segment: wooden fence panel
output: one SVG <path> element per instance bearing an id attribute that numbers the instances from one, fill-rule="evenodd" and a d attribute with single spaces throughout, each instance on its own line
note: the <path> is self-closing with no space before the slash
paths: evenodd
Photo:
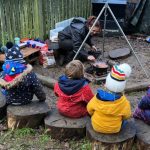
<path id="1" fill-rule="evenodd" d="M 14 41 L 14 37 L 18 37 L 22 38 L 26 37 L 33 38 L 41 37 L 39 38 L 47 38 L 49 33 L 49 30 L 55 27 L 55 23 L 62 21 L 65 19 L 68 19 L 75 16 L 81 16 L 87 18 L 91 13 L 91 1 L 89 0 L 0 0 L 0 43 L 4 44 L 8 41 Z"/>

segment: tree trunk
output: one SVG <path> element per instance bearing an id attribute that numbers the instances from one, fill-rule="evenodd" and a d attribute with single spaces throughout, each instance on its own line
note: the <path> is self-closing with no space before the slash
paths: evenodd
<path id="1" fill-rule="evenodd" d="M 0 120 L 4 118 L 6 115 L 6 109 L 7 109 L 5 97 L 3 96 L 1 92 L 0 91 Z M 0 90 L 1 91 L 1 87 Z"/>
<path id="2" fill-rule="evenodd" d="M 22 128 L 27 127 L 34 128 L 39 126 L 44 120 L 44 118 L 50 110 L 47 104 L 48 103 L 42 102 L 33 102 L 27 105 L 19 106 L 8 106 L 7 111 L 7 122 L 8 128 L 14 129 L 17 128 Z"/>
<path id="3" fill-rule="evenodd" d="M 130 85 L 129 85 L 125 88 L 125 92 L 128 93 L 138 91 L 149 89 L 148 88 L 150 82 L 148 79 L 146 82 L 142 82 Z"/>
<path id="4" fill-rule="evenodd" d="M 86 134 L 86 128 L 85 130 L 86 125 L 87 117 L 81 118 L 68 118 L 61 115 L 59 113 L 56 109 L 53 109 L 49 116 L 48 115 L 45 119 L 45 126 L 47 129 L 47 133 L 51 133 L 50 134 L 52 138 L 61 140 L 69 138 L 74 138 L 72 137 L 79 138 L 84 137 Z"/>
<path id="5" fill-rule="evenodd" d="M 57 81 L 57 80 L 50 78 L 46 76 L 42 76 L 42 75 L 36 73 L 37 77 L 42 83 L 42 84 L 47 86 L 48 87 L 53 89 L 55 84 Z"/>
<path id="6" fill-rule="evenodd" d="M 139 150 L 150 150 L 150 126 L 144 123 L 143 121 L 135 119 L 136 131 L 137 129 L 136 138 L 136 149 Z"/>
<path id="7" fill-rule="evenodd" d="M 133 120 L 129 120 L 127 124 L 119 133 L 113 134 L 107 134 L 99 133 L 94 131 L 92 125 L 91 126 L 91 121 L 89 120 L 86 126 L 86 130 L 87 136 L 92 142 L 92 149 L 95 150 L 132 150 L 133 145 L 134 137 L 136 133 L 135 126 L 134 127 L 134 122 Z"/>

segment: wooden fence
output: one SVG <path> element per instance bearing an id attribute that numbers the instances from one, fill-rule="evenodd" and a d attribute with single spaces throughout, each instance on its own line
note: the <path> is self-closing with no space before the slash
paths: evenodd
<path id="1" fill-rule="evenodd" d="M 75 16 L 81 16 L 87 18 L 91 13 L 91 0 L 0 0 L 0 43 L 4 44 L 8 41 L 13 41 L 14 37 L 18 37 L 22 38 L 26 37 L 33 38 L 39 37 L 42 38 L 46 38 L 47 35 L 48 37 L 49 31 L 50 29 L 54 28 L 55 23 Z"/>

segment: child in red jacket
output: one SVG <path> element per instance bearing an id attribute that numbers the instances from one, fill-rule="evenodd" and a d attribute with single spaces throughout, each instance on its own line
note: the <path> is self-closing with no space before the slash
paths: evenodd
<path id="1" fill-rule="evenodd" d="M 88 82 L 84 77 L 84 67 L 82 63 L 78 60 L 73 60 L 67 65 L 66 66 L 65 71 L 65 75 L 60 76 L 58 81 L 59 82 L 55 84 L 54 89 L 56 96 L 58 96 L 57 107 L 58 110 L 62 115 L 73 118 L 78 118 L 88 115 L 86 107 L 87 104 L 94 95 L 93 94 L 88 84 Z"/>

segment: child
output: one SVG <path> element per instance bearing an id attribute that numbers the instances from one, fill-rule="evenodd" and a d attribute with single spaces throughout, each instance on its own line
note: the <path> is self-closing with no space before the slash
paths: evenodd
<path id="1" fill-rule="evenodd" d="M 105 133 L 116 133 L 120 131 L 121 127 L 125 125 L 126 121 L 125 120 L 129 118 L 131 115 L 131 110 L 129 101 L 127 99 L 123 93 L 126 83 L 126 77 L 129 77 L 131 72 L 131 67 L 127 64 L 123 64 L 119 66 L 117 66 L 117 65 L 113 67 L 111 71 L 107 76 L 105 85 L 104 89 L 98 89 L 96 94 L 88 104 L 87 107 L 88 112 L 91 116 L 91 122 L 94 130 L 98 132 Z M 123 69 L 121 68 L 125 68 L 125 72 Z"/>
<path id="2" fill-rule="evenodd" d="M 87 115 L 88 114 L 86 108 L 87 103 L 88 103 L 93 96 L 94 96 L 88 84 L 88 82 L 84 77 L 84 67 L 82 63 L 78 60 L 73 60 L 67 65 L 66 66 L 65 71 L 65 75 L 60 76 L 59 79 L 58 83 L 55 84 L 54 91 L 56 95 L 57 96 L 58 96 L 57 106 L 58 110 L 62 115 L 73 118 L 79 118 Z"/>
<path id="3" fill-rule="evenodd" d="M 142 97 L 141 101 L 139 102 L 138 106 L 135 111 L 133 115 L 133 117 L 144 121 L 146 123 L 150 125 L 150 86 L 149 89 L 147 91 L 146 95 Z"/>
<path id="4" fill-rule="evenodd" d="M 0 85 L 2 88 L 2 92 L 5 96 L 7 105 L 11 104 L 14 105 L 24 105 L 29 103 L 32 101 L 34 93 L 36 95 L 40 102 L 45 101 L 46 97 L 46 96 L 39 81 L 38 80 L 34 72 L 32 72 L 32 66 L 26 63 L 20 50 L 18 46 L 14 45 L 11 49 L 8 49 L 5 53 L 5 61 L 2 67 L 3 71 L 2 70 L 0 81 Z"/>

